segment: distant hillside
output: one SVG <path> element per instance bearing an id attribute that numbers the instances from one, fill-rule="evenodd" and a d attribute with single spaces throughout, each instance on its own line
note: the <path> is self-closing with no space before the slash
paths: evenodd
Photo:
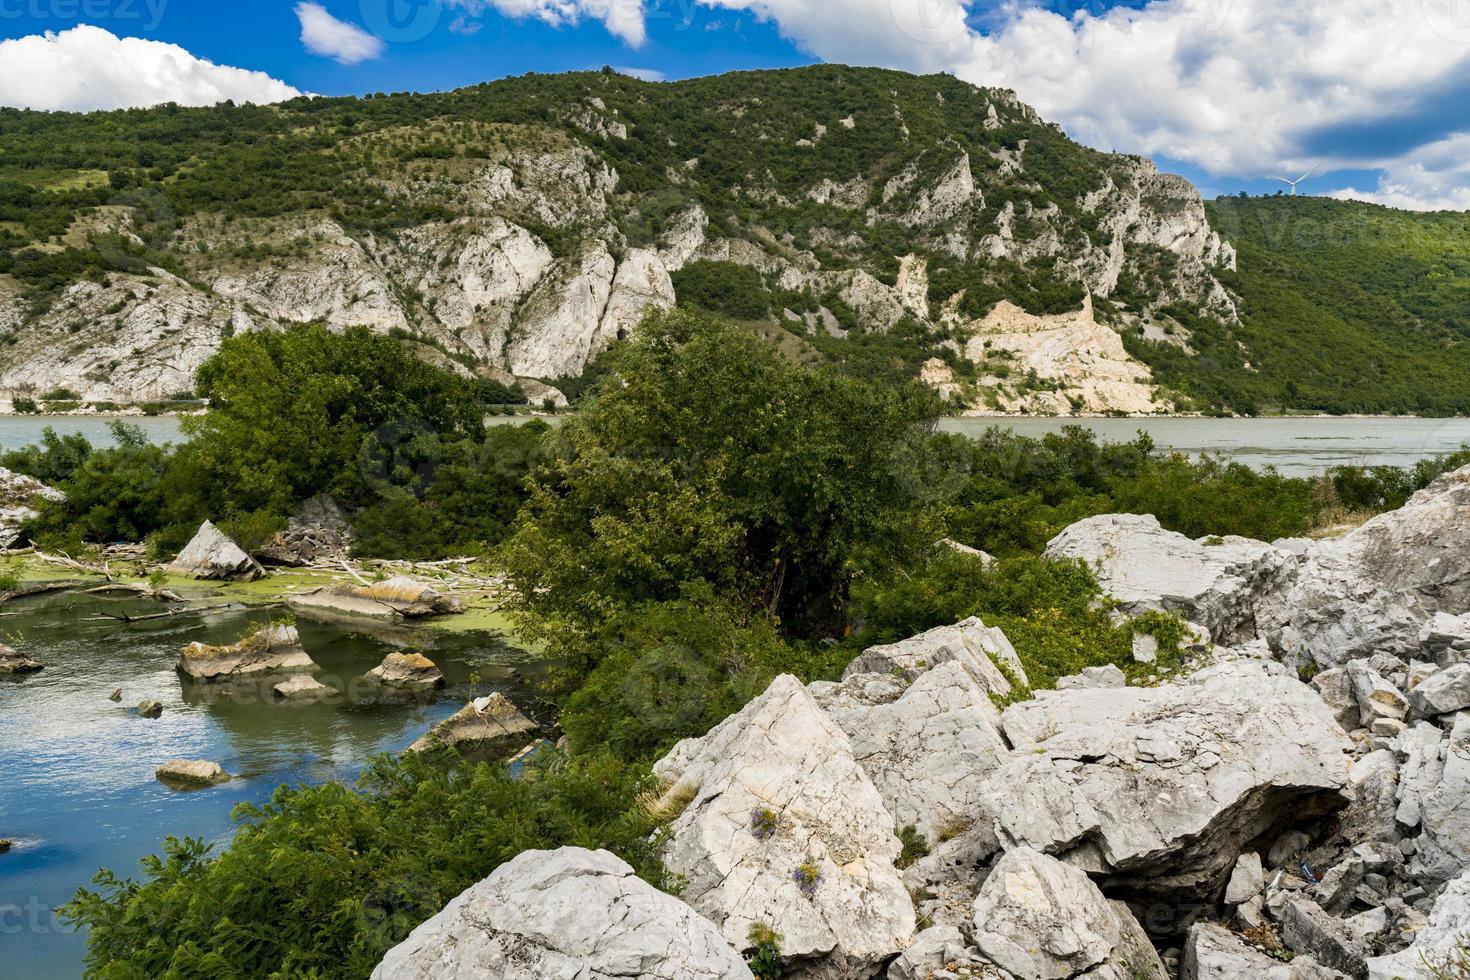
<path id="1" fill-rule="evenodd" d="M 1447 287 L 1415 285 L 1398 236 L 1362 265 L 1382 274 L 1360 283 L 1353 248 L 1309 253 L 1271 235 L 1270 211 L 1306 202 L 1223 202 L 1212 211 L 1243 257 L 1211 227 L 1195 188 L 1140 158 L 1095 152 L 1073 142 L 1006 91 L 980 89 L 951 77 L 825 66 L 652 84 L 608 72 L 514 78 L 450 93 L 293 101 L 279 106 L 174 107 L 81 115 L 0 110 L 0 388 L 15 394 L 73 393 L 88 400 L 154 400 L 187 391 L 196 368 L 230 333 L 312 321 L 369 325 L 450 369 L 523 385 L 538 400 L 548 383 L 571 390 L 602 349 L 624 336 L 648 307 L 694 303 L 750 322 L 798 357 L 833 359 L 862 374 L 924 378 L 964 409 L 1061 413 L 1271 407 L 1440 411 L 1467 406 L 1449 337 L 1460 297 Z"/>
<path id="2" fill-rule="evenodd" d="M 1276 196 L 1260 198 L 1223 198 L 1206 205 L 1212 226 L 1238 249 L 1238 272 L 1222 274 L 1222 280 L 1240 299 L 1241 324 L 1233 330 L 1201 321 L 1189 344 L 1200 356 L 1183 358 L 1177 348 L 1158 348 L 1132 338 L 1129 347 L 1154 366 L 1157 378 L 1208 401 L 1268 409 L 1284 407 L 1333 412 L 1394 412 L 1438 415 L 1470 413 L 1470 213 L 1408 213 L 1369 204 L 1305 197 Z"/>

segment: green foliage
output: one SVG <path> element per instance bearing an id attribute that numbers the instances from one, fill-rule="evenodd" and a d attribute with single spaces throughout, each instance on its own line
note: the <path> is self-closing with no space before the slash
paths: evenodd
<path id="1" fill-rule="evenodd" d="M 688 264 L 672 275 L 678 302 L 698 307 L 706 311 L 739 319 L 753 320 L 765 318 L 771 311 L 771 298 L 758 272 L 753 268 L 728 262 L 701 260 Z"/>
<path id="2" fill-rule="evenodd" d="M 49 430 L 41 451 L 22 450 L 24 464 L 59 477 L 55 485 L 67 495 L 63 504 L 45 506 L 33 529 L 35 534 L 65 541 L 82 540 L 99 543 L 139 541 L 163 524 L 167 501 L 163 478 L 170 452 L 166 448 L 150 444 L 142 429 L 115 420 L 110 427 L 115 446 L 93 450 L 80 436 L 57 438 Z"/>
<path id="3" fill-rule="evenodd" d="M 0 466 L 32 477 L 48 485 L 57 486 L 72 477 L 92 453 L 92 446 L 85 436 L 78 434 L 60 435 L 50 426 L 44 429 L 41 444 L 29 446 L 0 454 Z"/>
<path id="4" fill-rule="evenodd" d="M 748 933 L 749 951 L 746 957 L 747 964 L 756 980 L 779 980 L 785 974 L 780 948 L 782 937 L 765 923 L 754 923 Z"/>
<path id="5" fill-rule="evenodd" d="M 897 863 L 898 868 L 905 869 L 930 853 L 930 848 L 927 838 L 917 830 L 915 825 L 910 824 L 900 829 L 897 836 L 902 846 L 901 854 Z"/>
<path id="6" fill-rule="evenodd" d="M 266 806 L 243 805 L 235 811 L 241 825 L 229 847 L 215 854 L 202 841 L 168 839 L 162 856 L 145 859 L 141 882 L 104 871 L 63 910 L 69 921 L 89 928 L 89 971 L 104 977 L 210 978 L 302 977 L 365 978 L 389 949 L 458 894 L 525 849 L 573 846 L 613 848 L 654 885 L 663 884 L 654 823 L 636 804 L 637 794 L 649 788 L 648 772 L 599 755 L 557 762 L 517 781 L 499 766 L 456 763 L 445 768 L 411 754 L 401 759 L 381 758 L 364 778 L 364 793 L 333 783 L 312 787 L 280 787 Z"/>
<path id="7" fill-rule="evenodd" d="M 785 636 L 812 636 L 840 626 L 841 611 L 856 566 L 869 554 L 893 555 L 914 528 L 908 517 L 914 493 L 901 456 L 922 434 L 936 407 L 929 395 L 915 388 L 879 389 L 824 368 L 803 369 L 746 331 L 706 316 L 675 312 L 650 319 L 631 342 L 610 351 L 610 373 L 619 379 L 557 433 L 562 454 L 539 473 L 507 555 L 526 627 L 571 646 L 620 610 L 677 599 L 694 583 L 744 609 L 772 614 Z"/>

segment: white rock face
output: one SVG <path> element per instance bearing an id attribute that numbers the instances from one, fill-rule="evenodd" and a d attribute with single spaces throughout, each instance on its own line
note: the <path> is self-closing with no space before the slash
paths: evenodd
<path id="1" fill-rule="evenodd" d="M 1010 849 L 994 868 L 974 902 L 974 942 L 981 952 L 1008 972 L 1025 980 L 1062 980 L 1083 975 L 1098 980 L 1164 980 L 1168 975 L 1143 930 L 1123 903 L 1106 899 L 1085 873 L 1026 847 Z"/>
<path id="2" fill-rule="evenodd" d="M 579 373 L 593 355 L 610 340 L 602 331 L 617 266 L 604 244 L 597 242 L 590 245 L 578 259 L 559 262 L 524 303 L 519 321 L 506 349 L 507 367 L 516 376 L 547 378 Z"/>
<path id="3" fill-rule="evenodd" d="M 233 541 L 210 522 L 205 520 L 195 536 L 168 567 L 172 573 L 207 580 L 251 581 L 265 576 L 264 570 Z"/>
<path id="4" fill-rule="evenodd" d="M 1452 713 L 1470 707 L 1470 663 L 1458 663 L 1433 674 L 1412 689 L 1409 695 L 1409 702 L 1418 714 L 1425 717 Z"/>
<path id="5" fill-rule="evenodd" d="M 1470 471 L 1469 466 L 1445 475 L 1415 495 L 1399 510 L 1383 514 L 1337 539 L 1317 543 L 1309 551 L 1291 589 L 1285 595 L 1287 622 L 1279 637 L 1279 646 L 1294 656 L 1327 667 L 1378 653 L 1391 653 L 1407 660 L 1419 653 L 1421 631 L 1441 612 L 1457 615 L 1470 611 L 1470 563 L 1464 559 L 1470 545 Z"/>
<path id="6" fill-rule="evenodd" d="M 64 493 L 23 474 L 0 468 L 0 551 L 12 547 L 20 537 L 21 529 L 24 524 L 38 516 L 37 507 L 49 502 L 63 502 L 66 498 Z"/>
<path id="7" fill-rule="evenodd" d="M 986 775 L 998 766 L 1008 750 L 999 732 L 1000 714 L 986 693 L 957 661 L 948 661 L 924 673 L 910 685 L 890 675 L 849 673 L 841 685 L 813 685 L 812 694 L 849 737 L 854 755 L 882 796 L 897 829 L 912 825 L 931 842 L 946 828 L 971 825 L 981 815 L 980 792 Z"/>
<path id="8" fill-rule="evenodd" d="M 914 932 L 914 909 L 894 864 L 902 850 L 882 797 L 854 756 L 850 740 L 795 678 L 782 675 L 762 695 L 700 739 L 685 740 L 655 766 L 655 774 L 670 785 L 665 802 L 694 796 L 672 825 L 664 857 L 669 870 L 688 881 L 680 896 L 718 925 L 729 943 L 743 945 L 753 924 L 768 924 L 783 935 L 782 952 L 798 961 L 802 975 L 836 978 L 865 976 L 908 944 Z"/>
<path id="9" fill-rule="evenodd" d="M 1263 624 L 1274 625 L 1282 616 L 1276 595 L 1296 564 L 1295 556 L 1270 544 L 1239 537 L 1194 540 L 1163 528 L 1152 515 L 1102 515 L 1071 525 L 1048 544 L 1047 557 L 1081 559 L 1096 568 L 1103 590 L 1119 602 L 1121 610 L 1134 615 L 1151 610 L 1174 611 L 1207 630 L 1218 644 L 1232 645 L 1254 639 Z"/>
<path id="10" fill-rule="evenodd" d="M 1185 947 L 1180 976 L 1181 980 L 1325 980 L 1343 976 L 1322 966 L 1309 956 L 1299 957 L 1288 964 L 1272 958 L 1244 941 L 1223 927 L 1212 923 L 1201 923 L 1192 927 Z"/>
<path id="11" fill-rule="evenodd" d="M 680 901 L 642 882 L 628 865 L 610 853 L 569 847 L 553 851 L 525 851 L 453 900 L 443 911 L 417 928 L 403 943 L 391 950 L 372 975 L 373 980 L 607 980 L 636 977 L 658 980 L 739 980 L 752 977 L 741 956 L 724 941 L 715 926 Z"/>
<path id="12" fill-rule="evenodd" d="M 1427 959 L 1432 966 L 1446 968 L 1454 961 L 1457 947 L 1470 941 L 1470 871 L 1450 882 L 1435 901 L 1427 926 L 1419 931 L 1410 947 L 1392 955 L 1370 958 L 1368 962 L 1368 980 L 1434 980 L 1435 976 L 1425 965 Z M 1445 975 L 1454 976 L 1446 969 Z"/>
<path id="13" fill-rule="evenodd" d="M 633 249 L 628 252 L 617 269 L 598 332 L 601 345 L 627 338 L 649 310 L 673 308 L 676 300 L 673 284 L 667 267 L 656 252 L 642 249 Z"/>
<path id="14" fill-rule="evenodd" d="M 1461 713 L 1447 736 L 1429 723 L 1421 723 L 1402 736 L 1400 745 L 1407 757 L 1400 771 L 1400 803 L 1396 818 L 1406 826 L 1422 828 L 1410 870 L 1416 878 L 1433 882 L 1448 881 L 1470 868 L 1470 713 Z"/>
<path id="15" fill-rule="evenodd" d="M 1297 679 L 1271 676 L 1261 664 L 1238 661 L 1207 669 L 1183 681 L 1155 688 L 1093 689 L 1046 693 L 1005 710 L 1003 728 L 1015 751 L 987 780 L 984 795 L 1002 845 L 1029 846 L 1119 882 L 1139 881 L 1155 892 L 1201 893 L 1223 882 L 1246 843 L 1268 829 L 1342 807 L 1348 776 L 1348 741 L 1322 701 Z"/>
<path id="16" fill-rule="evenodd" d="M 844 675 L 879 674 L 900 677 L 909 682 L 915 681 L 925 672 L 940 665 L 957 662 L 982 690 L 1005 697 L 1011 694 L 1014 686 L 1029 687 L 1030 683 L 1019 657 L 1002 630 L 987 626 L 980 618 L 971 618 L 957 624 L 935 628 L 924 633 L 898 642 L 869 648 L 851 662 Z"/>

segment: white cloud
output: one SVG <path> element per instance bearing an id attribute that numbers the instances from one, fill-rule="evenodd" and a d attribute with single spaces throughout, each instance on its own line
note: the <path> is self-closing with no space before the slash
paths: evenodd
<path id="1" fill-rule="evenodd" d="M 217 65 L 198 58 L 177 45 L 135 38 L 120 38 L 101 28 L 85 25 L 64 31 L 0 41 L 0 104 L 44 110 L 89 110 L 152 106 L 169 101 L 191 106 L 210 105 L 225 101 L 268 103 L 286 100 L 302 94 L 296 89 L 261 72 Z"/>
<path id="2" fill-rule="evenodd" d="M 951 68 L 968 54 L 972 33 L 966 22 L 967 13 L 965 0 L 696 0 L 702 6 L 749 12 L 762 21 L 774 22 L 782 34 L 808 52 L 826 61 L 904 68 L 916 71 L 937 71 Z"/>
<path id="3" fill-rule="evenodd" d="M 519 19 L 535 18 L 553 26 L 576 26 L 584 17 L 601 22 L 609 32 L 634 48 L 641 47 L 646 39 L 645 10 L 643 0 L 446 0 L 450 5 L 464 10 L 472 16 L 493 9 L 506 16 Z"/>
<path id="4" fill-rule="evenodd" d="M 631 67 L 615 67 L 614 70 L 619 73 L 625 75 L 648 82 L 664 82 L 667 77 L 665 73 L 654 69 Z"/>
<path id="5" fill-rule="evenodd" d="M 1362 200 L 1408 210 L 1470 210 L 1470 134 L 1457 134 L 1416 149 L 1412 154 L 1387 165 L 1374 190 L 1361 190 L 1351 187 L 1330 192 L 1329 196 L 1344 199 Z"/>
<path id="6" fill-rule="evenodd" d="M 301 24 L 301 39 L 306 48 L 312 53 L 331 58 L 346 66 L 380 57 L 385 47 L 383 40 L 359 27 L 335 17 L 320 4 L 313 2 L 301 2 L 296 5 L 295 12 Z"/>

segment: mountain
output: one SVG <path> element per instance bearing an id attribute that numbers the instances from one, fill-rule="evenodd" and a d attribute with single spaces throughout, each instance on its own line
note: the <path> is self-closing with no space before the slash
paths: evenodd
<path id="1" fill-rule="evenodd" d="M 1368 359 L 1406 333 L 1425 351 L 1438 336 L 1432 303 L 1405 321 L 1357 312 L 1336 348 L 1317 343 L 1336 321 L 1280 327 L 1321 281 L 1277 288 L 1278 264 L 1312 278 L 1317 260 L 1283 252 L 1247 220 L 1232 227 L 1250 249 L 1238 270 L 1235 249 L 1214 231 L 1195 188 L 1141 158 L 1101 153 L 1076 144 L 1007 91 L 977 88 L 952 77 L 824 66 L 654 84 L 604 72 L 515 78 L 448 93 L 298 100 L 274 106 L 165 107 L 79 115 L 0 110 L 0 388 L 119 401 L 165 398 L 190 388 L 193 371 L 230 333 L 310 321 L 389 332 L 444 366 L 506 382 L 519 377 L 533 399 L 553 395 L 542 382 L 575 391 L 586 369 L 651 307 L 693 303 L 748 321 L 799 357 L 836 359 L 863 373 L 924 378 L 954 399 L 956 409 L 1101 412 L 1340 402 L 1365 386 L 1331 368 Z M 1298 352 L 1332 362 L 1287 389 Z M 1370 300 L 1400 308 L 1405 283 L 1386 280 Z"/>

